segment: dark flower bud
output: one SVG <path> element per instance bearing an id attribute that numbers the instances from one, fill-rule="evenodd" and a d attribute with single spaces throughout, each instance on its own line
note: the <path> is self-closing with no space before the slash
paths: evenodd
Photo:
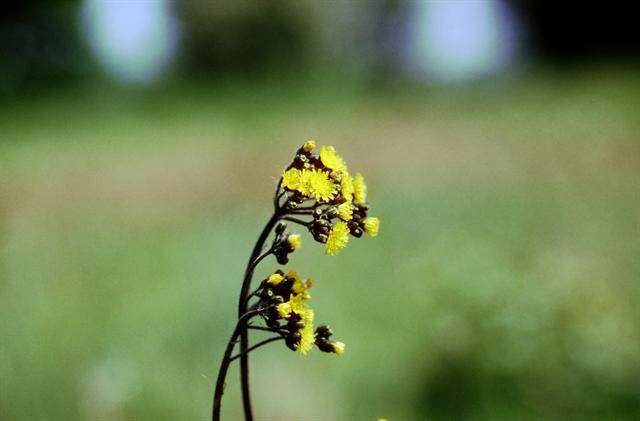
<path id="1" fill-rule="evenodd" d="M 316 328 L 316 333 L 315 331 L 316 337 L 324 338 L 327 338 L 331 337 L 333 333 L 329 325 L 321 325 Z"/>
<path id="2" fill-rule="evenodd" d="M 301 336 L 299 332 L 293 332 L 285 337 L 285 342 L 288 347 L 292 350 L 296 351 L 296 346 L 300 341 Z"/>
<path id="3" fill-rule="evenodd" d="M 282 223 L 278 223 L 275 230 L 276 235 L 279 235 L 285 232 L 287 226 L 286 224 L 281 222 Z"/>
<path id="4" fill-rule="evenodd" d="M 333 346 L 331 342 L 325 338 L 320 337 L 322 338 L 316 338 L 315 343 L 319 350 L 323 352 L 331 353 L 334 352 Z"/>

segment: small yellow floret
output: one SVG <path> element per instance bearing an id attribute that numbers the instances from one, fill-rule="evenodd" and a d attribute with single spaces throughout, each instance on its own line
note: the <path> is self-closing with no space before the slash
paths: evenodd
<path id="1" fill-rule="evenodd" d="M 315 149 L 316 145 L 316 144 L 315 140 L 311 139 L 310 139 L 303 144 L 302 148 L 305 152 L 309 153 L 313 151 Z"/>
<path id="2" fill-rule="evenodd" d="M 299 280 L 295 281 L 293 286 L 292 287 L 293 292 L 297 294 L 304 294 L 304 298 L 306 299 L 310 298 L 310 296 L 306 290 L 310 289 L 313 284 L 313 280 L 310 278 L 305 281 L 306 282 L 302 282 Z"/>
<path id="3" fill-rule="evenodd" d="M 292 311 L 292 307 L 290 303 L 291 302 L 286 302 L 277 305 L 276 308 L 280 317 L 287 318 L 288 318 Z"/>
<path id="4" fill-rule="evenodd" d="M 341 193 L 346 202 L 351 202 L 353 199 L 354 187 L 352 178 L 347 172 L 343 172 L 341 179 Z"/>
<path id="5" fill-rule="evenodd" d="M 300 235 L 296 234 L 292 234 L 287 237 L 287 242 L 291 250 L 295 250 L 299 248 L 301 244 L 301 240 Z"/>
<path id="6" fill-rule="evenodd" d="M 279 284 L 283 281 L 284 277 L 279 273 L 273 273 L 275 274 L 270 275 L 267 281 L 269 283 L 275 286 Z"/>
<path id="7" fill-rule="evenodd" d="M 333 146 L 322 146 L 320 154 L 320 158 L 323 164 L 329 169 L 334 170 L 346 172 L 347 171 L 347 167 L 343 159 L 336 152 Z"/>
<path id="8" fill-rule="evenodd" d="M 307 309 L 300 315 L 305 324 L 304 326 L 300 331 L 301 336 L 300 341 L 296 347 L 299 352 L 304 355 L 307 355 L 312 348 L 315 342 L 315 338 L 313 324 L 314 314 L 311 309 Z"/>
<path id="9" fill-rule="evenodd" d="M 326 247 L 326 253 L 330 255 L 334 255 L 340 250 L 345 247 L 348 242 L 349 238 L 349 229 L 345 221 L 338 221 L 333 227 L 328 236 Z"/>
<path id="10" fill-rule="evenodd" d="M 297 190 L 301 193 L 306 196 L 311 196 L 312 179 L 314 176 L 314 170 L 304 169 L 300 173 L 300 182 Z"/>
<path id="11" fill-rule="evenodd" d="M 367 195 L 367 187 L 365 183 L 364 178 L 361 173 L 357 173 L 354 178 L 353 182 L 354 192 L 354 199 L 355 203 L 361 204 L 365 204 Z"/>
<path id="12" fill-rule="evenodd" d="M 303 316 L 304 312 L 308 310 L 304 302 L 311 296 L 305 293 L 300 294 L 291 294 L 289 301 L 282 303 L 278 304 L 276 308 L 281 318 L 288 318 L 292 312 L 293 313 Z"/>
<path id="13" fill-rule="evenodd" d="M 333 350 L 334 353 L 338 355 L 342 355 L 344 353 L 345 349 L 345 345 L 343 342 L 335 341 L 336 342 L 332 342 Z"/>
<path id="14" fill-rule="evenodd" d="M 318 170 L 314 170 L 309 177 L 310 193 L 314 195 L 317 201 L 328 201 L 332 199 L 336 195 L 337 191 L 336 187 L 333 182 L 329 177 L 327 173 Z"/>
<path id="15" fill-rule="evenodd" d="M 282 186 L 291 190 L 296 190 L 300 189 L 301 175 L 300 171 L 294 168 L 290 168 L 292 169 L 287 170 L 283 173 L 282 180 Z"/>
<path id="16" fill-rule="evenodd" d="M 379 218 L 375 217 L 368 217 L 363 221 L 364 227 L 364 231 L 372 237 L 378 236 L 377 235 L 379 230 Z"/>
<path id="17" fill-rule="evenodd" d="M 300 277 L 295 270 L 289 270 L 289 271 L 286 276 L 287 278 L 292 279 L 295 281 L 299 282 L 301 279 Z"/>
<path id="18" fill-rule="evenodd" d="M 348 221 L 352 219 L 352 215 L 353 211 L 352 212 L 351 204 L 348 202 L 344 202 L 337 207 L 338 216 L 344 221 Z"/>

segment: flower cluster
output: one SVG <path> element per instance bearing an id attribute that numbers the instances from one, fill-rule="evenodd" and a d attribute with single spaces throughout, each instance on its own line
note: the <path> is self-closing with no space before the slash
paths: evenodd
<path id="1" fill-rule="evenodd" d="M 313 279 L 304 280 L 292 269 L 288 273 L 278 270 L 263 280 L 254 291 L 250 292 L 254 272 L 260 262 L 272 254 L 280 265 L 288 264 L 290 254 L 301 246 L 300 235 L 287 232 L 286 221 L 305 226 L 316 240 L 325 245 L 326 254 L 334 255 L 346 246 L 351 236 L 358 238 L 365 233 L 373 237 L 377 236 L 380 222 L 378 218 L 368 216 L 367 187 L 362 174 L 351 175 L 345 163 L 332 146 L 321 146 L 319 153 L 313 154 L 317 144 L 311 139 L 299 148 L 292 162 L 284 171 L 278 183 L 273 201 L 274 211 L 255 243 L 246 268 L 240 291 L 237 324 L 228 343 L 218 373 L 213 401 L 212 420 L 219 421 L 221 405 L 227 371 L 232 361 L 240 359 L 243 405 L 246 419 L 252 419 L 249 388 L 248 354 L 258 348 L 275 341 L 283 340 L 290 349 L 306 355 L 315 347 L 324 352 L 340 355 L 345 352 L 345 344 L 331 339 L 333 333 L 329 325 L 320 325 L 314 331 L 314 312 L 308 305 Z M 271 332 L 277 334 L 250 346 L 250 329 Z M 271 246 L 264 252 L 265 244 L 274 230 L 274 237 Z M 253 317 L 262 319 L 264 326 L 252 322 Z M 233 356 L 235 345 L 239 344 L 239 352 Z"/>
<path id="2" fill-rule="evenodd" d="M 286 274 L 279 270 L 263 280 L 256 294 L 259 298 L 259 306 L 265 309 L 262 314 L 267 326 L 282 336 L 290 349 L 295 350 L 306 356 L 315 344 L 321 351 L 335 353 L 339 355 L 343 353 L 345 346 L 340 342 L 332 342 L 328 339 L 332 333 L 328 326 L 320 326 L 314 331 L 314 311 L 307 306 L 306 302 L 310 297 L 309 290 L 313 284 L 313 279 L 303 280 L 295 271 L 291 270 Z"/>
<path id="3" fill-rule="evenodd" d="M 282 186 L 287 194 L 286 211 L 291 214 L 308 215 L 312 216 L 313 220 L 305 223 L 315 240 L 325 244 L 327 254 L 334 255 L 348 244 L 349 236 L 361 237 L 364 232 L 373 237 L 378 234 L 379 218 L 368 216 L 367 189 L 363 176 L 359 173 L 351 176 L 345 163 L 332 146 L 322 146 L 317 156 L 313 152 L 317 145 L 310 139 L 297 152 L 293 161 L 285 170 L 282 176 Z"/>

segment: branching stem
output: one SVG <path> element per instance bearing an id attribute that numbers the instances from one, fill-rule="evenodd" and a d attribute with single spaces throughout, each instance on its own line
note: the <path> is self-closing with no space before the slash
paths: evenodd
<path id="1" fill-rule="evenodd" d="M 275 336 L 262 341 L 248 348 L 246 352 L 244 353 L 238 354 L 230 358 L 230 362 L 231 362 L 239 358 L 243 355 L 247 354 L 256 349 L 262 346 L 275 341 L 285 339 L 281 336 Z"/>
<path id="2" fill-rule="evenodd" d="M 253 421 L 249 384 L 249 365 L 248 356 L 249 352 L 270 342 L 283 339 L 283 333 L 273 329 L 251 326 L 247 323 L 249 318 L 264 310 L 256 305 L 249 307 L 248 300 L 258 292 L 259 288 L 249 293 L 252 279 L 255 268 L 264 258 L 273 253 L 272 248 L 262 253 L 265 243 L 273 229 L 280 220 L 285 220 L 309 227 L 310 223 L 287 215 L 294 213 L 306 215 L 313 211 L 312 207 L 298 209 L 300 213 L 287 209 L 290 198 L 286 199 L 284 203 L 280 204 L 281 199 L 286 196 L 286 191 L 281 191 L 282 177 L 277 184 L 273 200 L 274 212 L 264 227 L 254 246 L 246 267 L 238 302 L 238 322 L 228 343 L 219 371 L 214 395 L 212 421 L 219 421 L 222 398 L 227 370 L 231 362 L 236 359 L 240 359 L 241 387 L 244 414 L 246 421 Z M 280 336 L 267 339 L 249 347 L 248 329 L 267 330 L 280 334 Z M 239 337 L 240 353 L 232 357 L 232 353 Z"/>
<path id="3" fill-rule="evenodd" d="M 224 391 L 225 379 L 228 368 L 232 360 L 231 355 L 236 344 L 242 326 L 245 326 L 247 321 L 252 317 L 260 313 L 265 309 L 260 308 L 248 311 L 243 316 L 238 319 L 234 330 L 228 343 L 220 366 L 214 395 L 213 403 L 212 420 L 217 421 L 220 419 L 221 402 Z"/>
<path id="4" fill-rule="evenodd" d="M 286 216 L 285 216 L 280 219 L 292 222 L 308 227 L 311 223 L 303 220 L 292 217 Z"/>

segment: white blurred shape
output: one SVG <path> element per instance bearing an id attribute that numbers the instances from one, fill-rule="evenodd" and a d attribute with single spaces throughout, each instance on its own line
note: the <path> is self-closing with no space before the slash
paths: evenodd
<path id="1" fill-rule="evenodd" d="M 124 408 L 127 402 L 135 396 L 140 387 L 138 371 L 131 360 L 119 358 L 109 358 L 88 369 L 81 383 L 82 398 L 80 404 L 85 419 L 104 420 L 117 420 L 124 419 Z"/>
<path id="2" fill-rule="evenodd" d="M 85 0 L 82 9 L 82 20 L 85 34 L 92 50 L 100 62 L 110 74 L 124 82 L 141 83 L 151 83 L 159 77 L 175 57 L 179 35 L 178 24 L 170 8 L 170 2 L 165 0 L 139 1 L 119 1 Z"/>
<path id="3" fill-rule="evenodd" d="M 517 34 L 513 17 L 506 5 L 497 1 L 437 1 L 416 3 L 416 19 L 413 40 L 415 47 L 414 66 L 418 72 L 422 73 L 433 82 L 446 83 L 474 79 L 492 74 L 503 68 L 514 58 Z"/>

